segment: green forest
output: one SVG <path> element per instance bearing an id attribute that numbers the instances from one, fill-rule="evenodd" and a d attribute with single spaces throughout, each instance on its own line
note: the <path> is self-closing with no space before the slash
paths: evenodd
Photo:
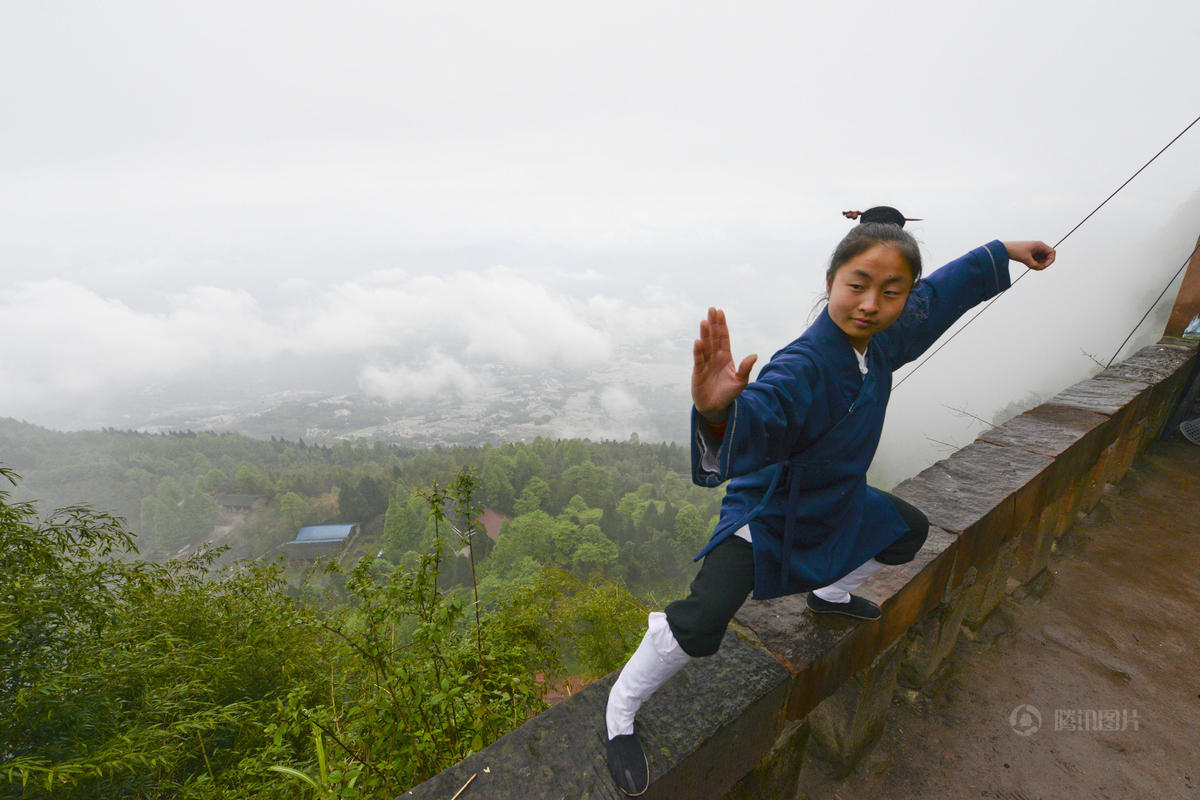
<path id="1" fill-rule="evenodd" d="M 722 493 L 690 484 L 686 450 L 676 445 L 543 439 L 494 447 L 449 447 L 415 451 L 360 440 L 327 446 L 215 433 L 57 432 L 13 420 L 0 420 L 0 509 L 3 669 L 0 702 L 13 711 L 0 726 L 0 797 L 393 797 L 509 731 L 546 706 L 546 696 L 569 679 L 576 685 L 618 668 L 639 640 L 647 611 L 681 594 L 695 570 L 692 560 L 712 529 Z M 301 561 L 283 547 L 303 525 L 358 522 L 363 534 L 336 557 Z M 494 542 L 479 523 L 484 508 L 507 516 Z M 232 494 L 253 500 L 249 510 L 222 506 Z"/>

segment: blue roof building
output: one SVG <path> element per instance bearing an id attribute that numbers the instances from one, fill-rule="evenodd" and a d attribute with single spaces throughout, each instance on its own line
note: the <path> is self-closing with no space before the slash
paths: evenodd
<path id="1" fill-rule="evenodd" d="M 293 540 L 285 544 L 290 557 L 298 559 L 310 559 L 328 555 L 336 555 L 351 545 L 359 532 L 361 526 L 357 523 L 340 524 L 309 526 L 301 528 Z"/>

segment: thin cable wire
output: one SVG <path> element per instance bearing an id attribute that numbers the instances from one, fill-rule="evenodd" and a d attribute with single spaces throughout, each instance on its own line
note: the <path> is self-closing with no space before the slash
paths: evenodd
<path id="1" fill-rule="evenodd" d="M 919 369 L 932 358 L 944 347 L 971 324 L 994 303 L 1003 295 L 998 295 L 989 301 L 966 322 L 940 344 L 905 375 L 893 385 L 893 392 L 897 389 Z M 1030 271 L 1026 271 L 1010 284 L 1010 288 Z"/>
<path id="2" fill-rule="evenodd" d="M 1134 327 L 1129 334 L 1114 353 L 1105 366 L 1106 368 L 1112 365 L 1117 356 L 1133 336 L 1154 309 L 1170 287 L 1188 265 L 1197 252 L 1200 252 L 1200 240 L 1197 245 L 1185 260 L 1144 315 Z"/>
<path id="3" fill-rule="evenodd" d="M 1114 197 L 1118 193 L 1161 155 L 1200 120 L 1199 115 L 1149 160 L 1123 183 L 1090 213 L 1065 235 L 1054 245 L 1055 249 Z"/>
<path id="4" fill-rule="evenodd" d="M 1057 249 L 1062 243 L 1096 213 L 1188 131 L 1200 121 L 1199 115 L 1126 180 L 1103 201 L 1052 246 Z M 1004 294 L 1002 293 L 988 302 L 966 322 L 894 384 L 893 391 L 898 388 L 973 322 Z M 1031 271 L 1027 269 L 1011 282 L 1010 289 Z"/>

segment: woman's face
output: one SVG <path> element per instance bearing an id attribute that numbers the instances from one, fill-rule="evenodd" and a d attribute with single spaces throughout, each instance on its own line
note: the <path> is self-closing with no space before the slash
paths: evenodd
<path id="1" fill-rule="evenodd" d="M 864 351 L 872 335 L 886 328 L 895 321 L 903 310 L 913 283 L 912 271 L 900 253 L 884 244 L 877 244 L 842 264 L 827 287 L 829 297 L 828 312 L 832 320 L 848 337 L 852 345 L 860 352 Z"/>

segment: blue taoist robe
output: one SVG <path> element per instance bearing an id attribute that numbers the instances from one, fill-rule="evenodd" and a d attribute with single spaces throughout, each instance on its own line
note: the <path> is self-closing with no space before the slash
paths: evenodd
<path id="1" fill-rule="evenodd" d="M 894 369 L 919 357 L 968 309 L 1010 287 L 1007 253 L 1002 243 L 994 240 L 943 267 L 916 284 L 897 322 L 872 337 L 866 355 L 868 373 L 863 377 L 848 339 L 824 310 L 801 336 L 774 355 L 730 407 L 724 436 L 718 445 L 693 407 L 691 456 L 693 482 L 712 488 L 729 479 L 718 526 L 697 560 L 744 525 L 750 525 L 754 551 L 754 596 L 760 600 L 828 585 L 882 551 L 907 531 L 900 515 L 881 492 L 867 485 L 865 475 L 879 444 Z"/>

